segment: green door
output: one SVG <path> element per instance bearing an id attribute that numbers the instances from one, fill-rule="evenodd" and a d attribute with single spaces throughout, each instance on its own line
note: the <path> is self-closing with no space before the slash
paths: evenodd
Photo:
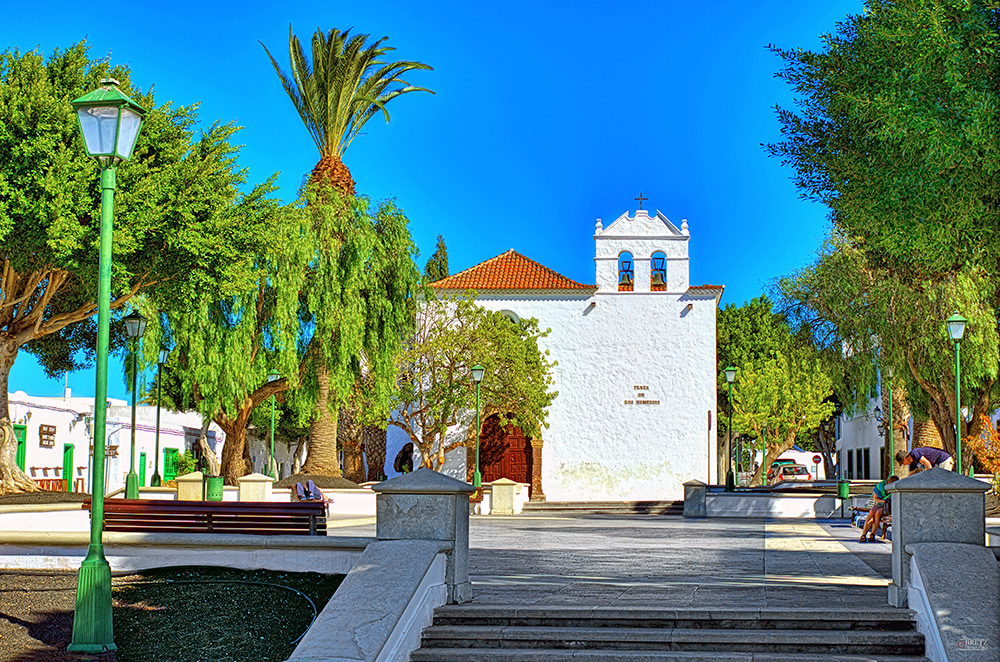
<path id="1" fill-rule="evenodd" d="M 74 444 L 64 444 L 63 465 L 63 476 L 65 480 L 65 492 L 73 492 L 73 484 Z"/>
<path id="2" fill-rule="evenodd" d="M 139 481 L 139 487 L 145 487 L 146 465 L 146 452 L 140 452 L 140 461 L 138 477 Z"/>
<path id="3" fill-rule="evenodd" d="M 21 471 L 25 471 L 26 457 L 26 425 L 13 425 L 15 436 L 17 441 L 16 462 Z"/>
<path id="4" fill-rule="evenodd" d="M 164 451 L 164 471 L 163 480 L 173 480 L 176 478 L 178 449 L 173 448 L 166 448 Z"/>

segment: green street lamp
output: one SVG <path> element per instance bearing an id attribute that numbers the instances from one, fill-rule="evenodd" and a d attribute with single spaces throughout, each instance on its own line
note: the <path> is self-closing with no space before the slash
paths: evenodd
<path id="1" fill-rule="evenodd" d="M 132 387 L 130 451 L 130 469 L 126 479 L 126 499 L 139 499 L 138 478 L 135 469 L 136 425 L 136 408 L 137 374 L 138 370 L 137 361 L 139 342 L 144 333 L 148 321 L 136 311 L 124 318 L 126 332 L 131 342 L 132 366 Z"/>
<path id="2" fill-rule="evenodd" d="M 960 388 L 960 342 L 964 334 L 965 326 L 968 320 L 955 311 L 946 321 L 946 325 L 949 338 L 953 341 L 955 353 L 955 392 L 956 404 L 955 417 L 956 439 L 956 469 L 961 475 L 962 471 L 961 438 L 961 419 Z"/>
<path id="3" fill-rule="evenodd" d="M 92 496 L 90 544 L 79 574 L 72 638 L 68 651 L 97 653 L 117 649 L 113 641 L 110 567 L 105 557 L 102 542 L 105 482 L 106 408 L 96 403 L 106 403 L 111 289 L 110 284 L 111 274 L 115 167 L 119 161 L 128 159 L 132 154 L 145 111 L 118 89 L 118 82 L 113 79 L 103 79 L 100 88 L 73 101 L 88 155 L 98 160 L 101 172 L 101 205 L 98 296 L 95 406 L 94 417 L 94 452 L 92 466 Z"/>
<path id="4" fill-rule="evenodd" d="M 157 404 L 154 461 L 154 473 L 150 483 L 152 487 L 162 487 L 162 479 L 158 471 L 159 461 L 159 447 L 161 402 L 162 380 L 162 370 L 165 363 L 167 362 L 170 349 L 162 348 L 159 353 L 158 358 L 157 387 Z"/>
<path id="5" fill-rule="evenodd" d="M 735 380 L 736 372 L 736 368 L 732 366 L 728 366 L 724 371 L 729 391 L 729 430 L 727 448 L 727 457 L 729 465 L 726 476 L 726 491 L 735 491 L 735 482 L 733 469 L 732 452 L 732 412 L 733 408 L 732 393 L 733 384 Z"/>
<path id="6" fill-rule="evenodd" d="M 473 485 L 477 491 L 477 497 L 481 486 L 480 459 L 480 385 L 486 369 L 479 365 L 475 365 L 471 370 L 472 376 L 476 384 L 476 446 L 475 469 L 473 479 Z"/>
<path id="7" fill-rule="evenodd" d="M 893 372 L 891 366 L 887 366 L 886 371 L 888 382 L 888 417 L 887 421 L 888 429 L 889 459 L 890 465 L 895 462 L 894 444 L 893 435 L 893 422 L 892 411 L 893 401 L 892 384 Z M 890 476 L 895 472 L 890 470 Z"/>
<path id="8" fill-rule="evenodd" d="M 272 409 L 271 416 L 270 456 L 269 469 L 269 474 L 271 478 L 276 478 L 275 472 L 274 451 L 275 421 L 275 394 L 272 393 L 271 398 Z M 268 382 L 272 383 L 280 378 L 280 374 L 274 371 L 268 373 L 267 378 Z"/>

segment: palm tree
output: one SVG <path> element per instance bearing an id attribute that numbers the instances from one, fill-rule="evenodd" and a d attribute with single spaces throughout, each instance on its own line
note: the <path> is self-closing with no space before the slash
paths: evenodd
<path id="1" fill-rule="evenodd" d="M 318 29 L 312 37 L 312 67 L 300 43 L 290 28 L 289 39 L 290 75 L 285 73 L 268 50 L 264 47 L 286 92 L 294 105 L 320 153 L 320 160 L 312 170 L 310 181 L 315 183 L 325 179 L 342 194 L 355 195 L 354 180 L 342 160 L 345 151 L 369 119 L 379 112 L 389 121 L 386 105 L 393 99 L 408 92 L 421 91 L 433 92 L 427 88 L 411 86 L 401 77 L 411 71 L 433 69 L 429 65 L 411 61 L 384 62 L 381 58 L 396 49 L 383 45 L 387 37 L 366 45 L 370 36 L 331 29 L 328 34 Z"/>
<path id="2" fill-rule="evenodd" d="M 319 151 L 320 159 L 311 172 L 310 184 L 328 183 L 343 195 L 355 195 L 355 183 L 342 159 L 345 151 L 372 117 L 381 112 L 387 123 L 390 119 L 385 105 L 393 99 L 407 92 L 432 90 L 411 85 L 401 78 L 412 70 L 432 70 L 427 64 L 410 61 L 386 62 L 382 58 L 395 49 L 384 44 L 387 36 L 368 44 L 370 36 L 332 29 L 328 33 L 318 30 L 313 34 L 311 64 L 290 25 L 289 38 L 290 74 L 286 74 L 265 46 L 261 43 L 286 91 Z M 318 389 L 316 412 L 310 429 L 308 453 L 303 472 L 336 475 L 341 474 L 337 450 L 337 414 L 331 411 L 329 374 L 324 365 L 316 365 Z M 306 356 L 322 357 L 323 351 L 312 351 Z"/>

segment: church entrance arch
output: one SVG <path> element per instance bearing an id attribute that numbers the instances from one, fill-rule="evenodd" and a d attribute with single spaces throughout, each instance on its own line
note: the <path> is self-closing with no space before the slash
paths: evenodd
<path id="1" fill-rule="evenodd" d="M 483 484 L 503 478 L 530 485 L 532 473 L 532 450 L 530 441 L 519 427 L 510 424 L 502 427 L 499 415 L 491 415 L 483 421 L 480 437 L 480 464 Z"/>

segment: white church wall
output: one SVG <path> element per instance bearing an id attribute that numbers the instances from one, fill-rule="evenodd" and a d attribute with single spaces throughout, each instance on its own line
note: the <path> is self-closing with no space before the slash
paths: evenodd
<path id="1" fill-rule="evenodd" d="M 684 482 L 694 478 L 706 481 L 715 463 L 708 450 L 715 435 L 715 298 L 692 299 L 663 292 L 639 296 L 616 293 L 589 297 L 512 299 L 481 295 L 478 303 L 491 310 L 510 310 L 523 318 L 534 317 L 553 332 L 540 343 L 560 363 L 553 372 L 558 396 L 549 411 L 549 428 L 543 431 L 542 485 L 548 500 L 613 500 L 682 499 Z M 653 404 L 625 404 L 638 401 L 657 402 Z"/>

